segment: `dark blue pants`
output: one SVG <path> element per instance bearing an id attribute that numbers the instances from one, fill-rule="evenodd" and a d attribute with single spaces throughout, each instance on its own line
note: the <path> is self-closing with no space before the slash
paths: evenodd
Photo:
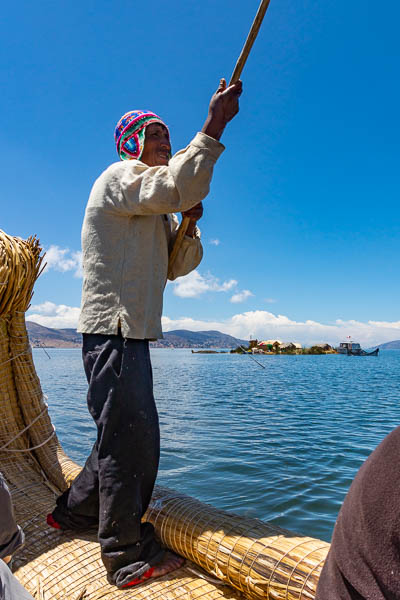
<path id="1" fill-rule="evenodd" d="M 120 587 L 140 575 L 162 559 L 163 551 L 155 538 L 152 524 L 140 522 L 150 501 L 158 469 L 160 441 L 158 417 L 153 395 L 152 373 L 148 342 L 144 340 L 125 339 L 120 335 L 83 334 L 83 362 L 89 385 L 87 400 L 89 410 L 97 426 L 97 439 L 82 471 L 67 491 L 59 497 L 53 515 L 63 528 L 80 529 L 94 526 L 98 527 L 98 537 L 101 545 L 102 559 L 107 571 L 109 582 Z"/>

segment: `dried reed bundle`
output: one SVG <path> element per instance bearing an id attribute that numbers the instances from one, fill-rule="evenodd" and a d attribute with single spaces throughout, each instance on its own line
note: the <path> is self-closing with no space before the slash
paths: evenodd
<path id="1" fill-rule="evenodd" d="M 0 427 L 0 449 L 3 463 L 6 456 L 9 460 L 17 450 L 19 453 L 30 446 L 30 440 L 21 408 L 21 403 L 17 392 L 13 365 L 16 356 L 11 347 L 10 325 L 16 313 L 23 317 L 23 312 L 28 308 L 32 295 L 33 285 L 40 272 L 42 260 L 40 246 L 38 240 L 32 236 L 27 241 L 9 236 L 0 230 L 0 394 L 0 408 L 1 412 Z M 36 464 L 36 469 L 40 468 L 29 453 L 26 457 L 26 463 Z"/>
<path id="2" fill-rule="evenodd" d="M 18 312 L 24 312 L 28 309 L 32 296 L 34 283 L 44 267 L 42 264 L 43 259 L 39 241 L 36 237 L 31 237 L 26 240 L 10 236 L 0 230 L 0 317 Z"/>
<path id="3" fill-rule="evenodd" d="M 208 572 L 242 592 L 248 598 L 268 598 L 293 600 L 314 598 L 318 578 L 329 547 L 326 542 L 295 534 L 256 519 L 250 519 L 213 508 L 185 495 L 158 487 L 155 491 L 146 517 L 155 527 L 163 543 L 180 554 L 195 562 Z"/>
<path id="4" fill-rule="evenodd" d="M 66 481 L 71 480 L 79 473 L 80 468 L 65 455 L 58 440 L 48 412 L 47 407 L 38 377 L 34 365 L 23 313 L 17 312 L 12 318 L 9 325 L 10 345 L 11 355 L 16 357 L 13 362 L 13 372 L 18 393 L 19 403 L 25 424 L 31 423 L 29 429 L 30 447 L 34 448 L 33 453 L 49 481 L 60 490 L 66 489 Z"/>
<path id="5" fill-rule="evenodd" d="M 7 322 L 5 319 L 0 319 L 0 408 L 1 412 L 0 425 L 0 448 L 6 444 L 10 445 L 9 441 L 19 433 L 24 427 L 24 422 L 20 411 L 10 359 L 9 340 Z M 15 440 L 13 447 L 21 449 L 27 446 L 27 436 L 21 436 Z"/>
<path id="6" fill-rule="evenodd" d="M 15 423 L 16 434 L 26 429 L 25 433 L 21 435 L 9 444 L 8 450 L 15 450 L 19 448 L 33 449 L 31 454 L 37 461 L 51 483 L 61 490 L 66 488 L 66 478 L 59 463 L 64 464 L 67 471 L 71 472 L 71 479 L 79 472 L 79 467 L 66 457 L 58 441 L 48 413 L 42 390 L 35 369 L 25 323 L 24 313 L 28 309 L 32 297 L 34 284 L 44 267 L 39 240 L 35 237 L 30 237 L 27 241 L 6 234 L 0 230 L 0 277 L 2 285 L 0 289 L 0 318 L 4 339 L 4 344 L 8 344 L 9 361 L 0 363 L 7 370 L 8 378 L 3 376 L 2 381 L 12 381 L 16 389 L 15 400 L 11 408 Z"/>

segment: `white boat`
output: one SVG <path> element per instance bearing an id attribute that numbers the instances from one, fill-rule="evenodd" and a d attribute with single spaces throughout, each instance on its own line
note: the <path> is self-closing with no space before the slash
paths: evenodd
<path id="1" fill-rule="evenodd" d="M 354 356 L 377 356 L 379 352 L 379 348 L 377 348 L 373 351 L 367 352 L 361 348 L 360 344 L 352 341 L 347 341 L 349 342 L 344 342 L 340 343 L 339 347 L 336 349 L 338 353 L 343 354 Z"/>

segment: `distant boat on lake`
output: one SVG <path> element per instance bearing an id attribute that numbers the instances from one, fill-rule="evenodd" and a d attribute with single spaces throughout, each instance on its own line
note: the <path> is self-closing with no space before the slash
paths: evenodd
<path id="1" fill-rule="evenodd" d="M 353 356 L 377 356 L 379 352 L 379 348 L 377 348 L 373 351 L 367 352 L 361 348 L 360 344 L 352 341 L 342 342 L 337 349 L 337 353 Z"/>

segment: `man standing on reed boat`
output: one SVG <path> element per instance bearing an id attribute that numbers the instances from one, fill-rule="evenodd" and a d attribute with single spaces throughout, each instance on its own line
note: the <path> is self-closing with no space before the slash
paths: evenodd
<path id="1" fill-rule="evenodd" d="M 109 582 L 123 588 L 140 583 L 151 577 L 161 576 L 181 566 L 184 559 L 162 549 L 155 537 L 152 524 L 140 522 L 150 502 L 159 464 L 159 423 L 153 395 L 152 373 L 149 352 L 149 340 L 162 337 L 161 323 L 163 290 L 167 279 L 168 260 L 177 232 L 177 218 L 171 213 L 180 212 L 190 218 L 190 225 L 169 276 L 172 280 L 195 269 L 202 257 L 202 248 L 196 223 L 203 211 L 201 202 L 208 193 L 214 165 L 224 148 L 219 141 L 226 125 L 238 111 L 238 101 L 242 88 L 240 81 L 228 87 L 223 79 L 212 97 L 205 125 L 188 146 L 171 157 L 171 148 L 168 128 L 156 114 L 146 111 L 131 111 L 120 119 L 115 132 L 117 151 L 122 161 L 111 165 L 95 182 L 88 201 L 82 231 L 84 281 L 79 331 L 83 333 L 83 362 L 89 385 L 88 408 L 98 428 L 97 441 L 81 473 L 66 492 L 58 498 L 56 508 L 48 518 L 48 524 L 59 529 L 79 529 L 96 526 Z"/>

